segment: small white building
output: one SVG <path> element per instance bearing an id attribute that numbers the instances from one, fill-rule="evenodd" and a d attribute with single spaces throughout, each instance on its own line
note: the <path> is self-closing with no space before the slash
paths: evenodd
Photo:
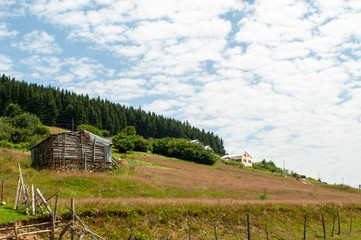
<path id="1" fill-rule="evenodd" d="M 240 154 L 228 155 L 223 156 L 221 159 L 226 160 L 230 160 L 238 162 L 241 162 L 244 166 L 248 167 L 252 167 L 252 158 L 245 150 L 244 154 Z"/>
<path id="2" fill-rule="evenodd" d="M 194 143 L 200 145 L 204 147 L 204 149 L 208 150 L 212 150 L 212 149 L 209 145 L 205 146 L 203 146 L 203 145 L 198 139 L 194 139 L 194 140 L 189 141 L 192 143 Z"/>

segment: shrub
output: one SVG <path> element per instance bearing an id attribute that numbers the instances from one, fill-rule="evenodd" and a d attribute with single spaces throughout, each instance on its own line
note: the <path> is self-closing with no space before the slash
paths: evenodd
<path id="1" fill-rule="evenodd" d="M 110 132 L 107 130 L 101 130 L 102 136 L 105 137 L 109 137 L 110 136 Z"/>
<path id="2" fill-rule="evenodd" d="M 92 133 L 97 135 L 101 137 L 103 137 L 103 132 L 98 128 L 94 126 L 86 124 L 82 124 L 78 126 L 77 129 L 78 130 L 85 130 Z"/>
<path id="3" fill-rule="evenodd" d="M 177 158 L 189 161 L 205 164 L 212 165 L 217 161 L 217 157 L 212 150 L 206 150 L 203 146 L 198 144 L 192 143 L 184 139 L 178 139 L 165 138 L 161 139 L 158 139 L 152 142 L 152 146 L 153 150 L 151 150 L 155 153 Z"/>
<path id="4" fill-rule="evenodd" d="M 42 135 L 50 135 L 50 130 L 46 127 L 43 125 L 38 124 L 35 128 L 35 134 Z"/>
<path id="5" fill-rule="evenodd" d="M 273 161 L 269 161 L 267 162 L 264 158 L 262 161 L 257 163 L 253 163 L 253 166 L 251 166 L 255 169 L 266 171 L 274 173 L 283 173 L 282 169 L 278 168 L 274 163 Z"/>
<path id="6" fill-rule="evenodd" d="M 132 139 L 134 146 L 134 150 L 137 151 L 146 152 L 151 149 L 150 145 L 151 146 L 149 141 L 145 139 L 141 136 L 133 136 L 133 139 Z"/>
<path id="7" fill-rule="evenodd" d="M 114 146 L 119 152 L 124 153 L 128 151 L 132 151 L 134 148 L 135 147 L 133 142 L 130 137 L 124 136 L 120 135 L 122 134 L 116 134 L 118 135 L 114 136 L 112 141 L 114 145 Z"/>
<path id="8" fill-rule="evenodd" d="M 146 152 L 150 149 L 150 145 L 149 141 L 145 139 L 141 136 L 137 135 L 136 134 L 135 128 L 132 126 L 128 126 L 115 136 L 114 136 L 112 141 L 113 141 L 114 146 L 119 152 L 124 153 L 128 151 L 134 151 L 132 150 Z"/>
<path id="9" fill-rule="evenodd" d="M 221 161 L 227 165 L 231 165 L 236 166 L 242 168 L 244 167 L 243 163 L 234 161 L 232 160 L 223 160 Z"/>
<path id="10" fill-rule="evenodd" d="M 1 140 L 0 142 L 0 146 L 3 148 L 13 148 L 13 144 L 5 140 Z"/>

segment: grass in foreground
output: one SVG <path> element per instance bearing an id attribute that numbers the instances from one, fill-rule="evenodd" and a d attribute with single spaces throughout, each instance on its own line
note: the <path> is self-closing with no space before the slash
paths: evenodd
<path id="1" fill-rule="evenodd" d="M 340 224 L 341 234 L 337 236 L 337 219 L 334 228 L 334 235 L 332 239 L 361 239 L 361 209 L 355 205 L 342 206 L 338 205 L 313 205 L 303 206 L 281 205 L 232 205 L 228 206 L 216 205 L 178 205 L 172 204 L 150 205 L 133 205 L 125 203 L 113 204 L 105 204 L 97 203 L 96 205 L 78 204 L 77 207 L 89 227 L 107 239 L 126 239 L 130 233 L 130 228 L 134 229 L 135 239 L 141 240 L 162 239 L 168 236 L 172 239 L 188 239 L 190 227 L 191 229 L 192 239 L 215 239 L 214 226 L 216 224 L 218 239 L 247 239 L 247 213 L 250 214 L 251 229 L 252 239 L 266 239 L 265 226 L 267 224 L 270 239 L 303 239 L 304 217 L 307 213 L 307 239 L 323 239 L 323 230 L 320 212 L 324 213 L 326 226 L 326 234 L 329 239 L 332 233 L 333 219 L 339 210 L 341 218 Z M 350 232 L 351 211 L 353 218 L 352 227 L 354 231 Z"/>
<path id="2" fill-rule="evenodd" d="M 14 222 L 16 221 L 20 221 L 32 218 L 34 217 L 25 214 L 24 212 L 20 211 L 14 210 L 12 206 L 8 205 L 5 206 L 1 205 L 0 206 L 0 225 L 1 225 Z"/>

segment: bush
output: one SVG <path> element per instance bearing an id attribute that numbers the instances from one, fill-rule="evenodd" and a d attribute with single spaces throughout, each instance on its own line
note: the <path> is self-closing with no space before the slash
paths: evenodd
<path id="1" fill-rule="evenodd" d="M 269 161 L 267 162 L 264 158 L 262 161 L 257 163 L 253 163 L 253 164 L 252 168 L 256 169 L 270 172 L 275 173 L 283 173 L 282 169 L 278 168 L 274 163 L 273 161 Z"/>
<path id="2" fill-rule="evenodd" d="M 192 143 L 184 139 L 178 139 L 164 138 L 162 139 L 158 139 L 152 142 L 153 153 L 155 153 L 171 157 L 173 157 L 189 161 L 210 165 L 214 165 L 217 160 L 216 156 L 212 150 L 207 150 L 201 145 L 194 143 Z"/>
<path id="3" fill-rule="evenodd" d="M 35 134 L 40 135 L 50 135 L 50 130 L 46 127 L 43 125 L 38 124 L 35 128 Z"/>
<path id="4" fill-rule="evenodd" d="M 134 136 L 132 140 L 134 145 L 134 150 L 137 151 L 146 152 L 151 149 L 151 145 L 149 141 L 145 139 L 141 136 Z"/>
<path id="5" fill-rule="evenodd" d="M 244 167 L 244 164 L 240 162 L 238 162 L 231 160 L 223 160 L 221 161 L 227 165 L 231 165 L 236 166 L 242 168 Z"/>
<path id="6" fill-rule="evenodd" d="M 132 126 L 128 126 L 115 136 L 114 136 L 112 141 L 113 141 L 114 146 L 119 152 L 124 153 L 128 151 L 134 151 L 132 150 L 146 152 L 151 149 L 150 144 L 150 142 L 142 137 L 143 136 L 136 135 L 136 132 L 134 127 Z"/>
<path id="7" fill-rule="evenodd" d="M 101 137 L 103 137 L 103 132 L 98 128 L 94 126 L 85 124 L 83 124 L 79 125 L 76 129 L 78 130 L 82 129 L 80 130 L 85 130 L 92 133 L 97 135 Z"/>
<path id="8" fill-rule="evenodd" d="M 13 144 L 5 140 L 1 140 L 0 142 L 0 146 L 3 148 L 13 148 Z"/>
<path id="9" fill-rule="evenodd" d="M 13 147 L 15 149 L 25 151 L 29 149 L 30 147 L 30 142 L 20 142 L 22 143 L 14 144 Z"/>
<path id="10" fill-rule="evenodd" d="M 116 134 L 118 135 L 114 136 L 112 141 L 114 145 L 114 146 L 119 152 L 124 153 L 128 151 L 132 151 L 134 148 L 135 147 L 133 142 L 131 138 L 132 137 L 123 136 L 120 134 Z"/>
<path id="11" fill-rule="evenodd" d="M 103 137 L 109 137 L 110 136 L 110 132 L 107 130 L 101 130 L 102 136 Z"/>

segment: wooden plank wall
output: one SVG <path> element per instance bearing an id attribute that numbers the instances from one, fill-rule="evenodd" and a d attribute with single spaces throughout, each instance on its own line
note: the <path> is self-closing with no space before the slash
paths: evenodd
<path id="1" fill-rule="evenodd" d="M 52 136 L 34 149 L 34 159 L 38 164 L 39 166 L 66 169 L 77 169 L 96 170 L 99 168 L 108 168 L 112 164 L 106 162 L 104 147 L 95 144 L 85 139 L 80 132 L 68 132 Z"/>
<path id="2" fill-rule="evenodd" d="M 50 138 L 48 139 L 39 145 L 35 148 L 34 149 L 34 160 L 37 165 L 42 166 L 48 166 L 50 163 L 50 159 L 51 161 L 53 153 L 52 150 L 52 143 Z"/>

